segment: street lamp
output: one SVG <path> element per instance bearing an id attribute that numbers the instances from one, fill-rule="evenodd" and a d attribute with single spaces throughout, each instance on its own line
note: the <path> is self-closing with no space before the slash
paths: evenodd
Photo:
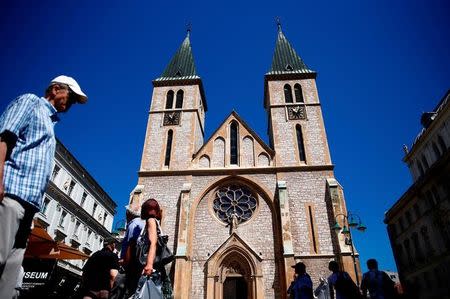
<path id="1" fill-rule="evenodd" d="M 345 244 L 351 246 L 351 254 L 353 262 L 357 286 L 359 287 L 359 279 L 357 269 L 354 249 L 353 245 L 353 241 L 351 233 L 351 229 L 355 228 L 363 233 L 367 228 L 362 222 L 359 216 L 355 214 L 349 212 L 347 215 L 342 213 L 335 215 L 335 223 L 332 227 L 333 230 L 338 233 L 341 232 L 345 237 Z M 338 217 L 343 217 L 344 221 L 343 222 L 343 227 L 340 226 L 337 220 Z"/>

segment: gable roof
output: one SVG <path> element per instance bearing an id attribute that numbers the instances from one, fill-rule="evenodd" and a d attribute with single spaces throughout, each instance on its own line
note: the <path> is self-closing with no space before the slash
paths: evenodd
<path id="1" fill-rule="evenodd" d="M 262 147 L 265 150 L 273 157 L 275 153 L 273 149 L 268 146 L 257 134 L 237 113 L 233 110 L 225 119 L 217 129 L 212 133 L 210 137 L 203 145 L 193 156 L 195 159 L 210 142 L 213 142 L 213 138 L 215 139 L 216 134 L 219 130 L 225 126 L 233 119 L 234 119 L 247 130 L 250 134 Z"/>

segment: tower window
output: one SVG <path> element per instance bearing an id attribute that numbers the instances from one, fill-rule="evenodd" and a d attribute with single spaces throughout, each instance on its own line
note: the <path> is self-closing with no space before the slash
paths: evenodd
<path id="1" fill-rule="evenodd" d="M 230 164 L 238 165 L 238 127 L 236 122 L 232 122 L 230 126 Z"/>
<path id="2" fill-rule="evenodd" d="M 297 142 L 298 146 L 299 156 L 300 161 L 305 162 L 306 162 L 306 158 L 304 144 L 303 136 L 301 126 L 297 124 L 296 128 Z"/>
<path id="3" fill-rule="evenodd" d="M 170 89 L 167 93 L 166 100 L 166 104 L 165 108 L 168 109 L 172 109 L 173 105 L 174 96 L 174 92 L 171 90 Z"/>
<path id="4" fill-rule="evenodd" d="M 183 90 L 179 90 L 177 93 L 176 98 L 176 107 L 174 108 L 182 108 L 183 104 L 183 100 L 184 94 Z"/>
<path id="5" fill-rule="evenodd" d="M 284 91 L 285 99 L 285 103 L 293 103 L 292 92 L 291 86 L 289 84 L 285 84 L 287 85 L 284 85 Z"/>
<path id="6" fill-rule="evenodd" d="M 297 83 L 297 84 L 294 85 L 294 89 L 295 97 L 296 102 L 300 102 L 303 103 L 304 101 L 302 91 L 301 85 Z"/>
<path id="7" fill-rule="evenodd" d="M 167 136 L 167 141 L 165 157 L 165 161 L 164 165 L 168 167 L 170 163 L 171 153 L 172 142 L 173 136 L 173 131 L 171 130 L 169 130 Z"/>

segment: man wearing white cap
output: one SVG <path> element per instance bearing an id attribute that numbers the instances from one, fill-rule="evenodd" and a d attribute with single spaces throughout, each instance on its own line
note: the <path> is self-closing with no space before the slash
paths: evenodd
<path id="1" fill-rule="evenodd" d="M 23 259 L 28 236 L 31 230 L 34 214 L 41 209 L 43 196 L 52 170 L 56 143 L 54 131 L 54 126 L 58 121 L 57 112 L 67 112 L 73 103 L 77 102 L 83 104 L 87 102 L 87 97 L 73 78 L 65 76 L 59 76 L 52 80 L 47 89 L 44 97 L 39 97 L 33 94 L 25 94 L 18 97 L 10 103 L 0 117 L 0 298 L 12 298 L 17 278 Z"/>

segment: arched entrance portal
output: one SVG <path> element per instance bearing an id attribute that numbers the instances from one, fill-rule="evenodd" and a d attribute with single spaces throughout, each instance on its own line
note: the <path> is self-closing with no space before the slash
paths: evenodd
<path id="1" fill-rule="evenodd" d="M 264 296 L 261 264 L 261 260 L 234 232 L 227 241 L 211 256 L 206 265 L 207 269 L 207 282 L 206 299 L 262 299 Z"/>

